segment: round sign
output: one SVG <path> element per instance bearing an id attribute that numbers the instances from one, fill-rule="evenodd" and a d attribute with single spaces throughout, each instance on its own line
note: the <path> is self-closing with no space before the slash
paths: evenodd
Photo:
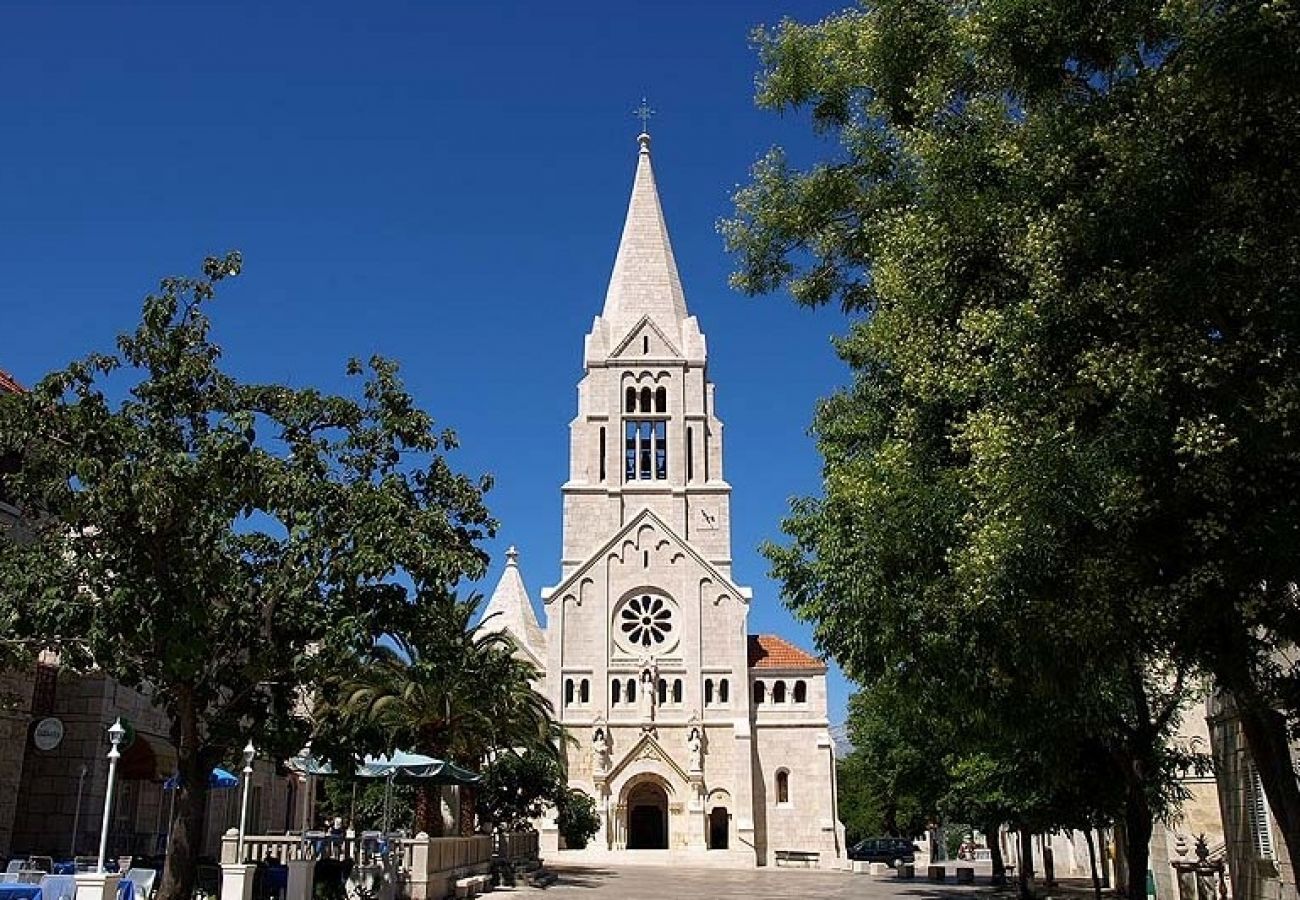
<path id="1" fill-rule="evenodd" d="M 33 732 L 33 741 L 36 747 L 43 751 L 50 751 L 58 747 L 64 736 L 64 726 L 60 719 L 52 717 L 41 719 L 37 724 Z"/>

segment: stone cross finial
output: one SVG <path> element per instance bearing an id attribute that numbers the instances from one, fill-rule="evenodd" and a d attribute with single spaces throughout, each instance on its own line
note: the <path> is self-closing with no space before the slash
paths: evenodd
<path id="1" fill-rule="evenodd" d="M 637 117 L 641 120 L 641 131 L 643 134 L 648 133 L 648 121 L 656 112 L 648 104 L 646 98 L 643 97 L 640 106 L 633 110 L 633 115 Z"/>
<path id="2" fill-rule="evenodd" d="M 507 565 L 513 566 L 517 564 L 519 554 L 517 549 L 514 545 L 510 545 L 506 551 Z"/>

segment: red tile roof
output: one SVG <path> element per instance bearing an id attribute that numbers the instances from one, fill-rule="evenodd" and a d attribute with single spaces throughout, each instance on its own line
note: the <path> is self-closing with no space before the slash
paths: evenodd
<path id="1" fill-rule="evenodd" d="M 826 667 L 824 663 L 806 652 L 785 640 L 774 635 L 748 635 L 748 664 L 750 668 L 793 670 L 813 670 L 824 673 Z"/>
<path id="2" fill-rule="evenodd" d="M 8 373 L 0 368 L 0 392 L 19 393 L 26 390 L 21 384 Z"/>

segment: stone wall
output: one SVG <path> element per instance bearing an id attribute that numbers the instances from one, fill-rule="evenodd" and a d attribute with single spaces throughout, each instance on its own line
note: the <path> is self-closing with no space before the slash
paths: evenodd
<path id="1" fill-rule="evenodd" d="M 1274 858 L 1262 858 L 1256 847 L 1251 825 L 1250 805 L 1251 793 L 1249 769 L 1249 752 L 1234 710 L 1225 699 L 1216 695 L 1209 699 L 1209 728 L 1218 784 L 1218 797 L 1224 829 L 1225 846 L 1232 883 L 1233 895 L 1237 900 L 1297 900 L 1296 874 L 1271 814 L 1269 820 Z M 1293 745 L 1293 758 L 1297 751 Z"/>

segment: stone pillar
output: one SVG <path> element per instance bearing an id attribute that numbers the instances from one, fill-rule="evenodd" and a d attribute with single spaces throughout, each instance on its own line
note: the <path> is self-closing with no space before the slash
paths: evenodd
<path id="1" fill-rule="evenodd" d="M 226 831 L 221 840 L 220 860 L 221 864 L 235 864 L 241 862 L 238 859 L 238 831 L 234 827 Z"/>
<path id="2" fill-rule="evenodd" d="M 407 875 L 410 900 L 428 900 L 429 896 L 428 886 L 430 865 L 430 848 L 431 840 L 427 832 L 419 832 L 412 841 L 411 867 Z"/>
<path id="3" fill-rule="evenodd" d="M 77 900 L 116 900 L 117 890 L 121 877 L 120 873 L 97 872 L 82 872 L 75 875 L 77 890 Z"/>
<path id="4" fill-rule="evenodd" d="M 313 889 L 314 871 L 315 861 L 310 859 L 289 859 L 287 863 L 288 873 L 285 900 L 311 900 Z"/>
<path id="5" fill-rule="evenodd" d="M 219 900 L 251 900 L 256 866 L 239 863 L 226 863 L 221 865 L 221 879 Z"/>

